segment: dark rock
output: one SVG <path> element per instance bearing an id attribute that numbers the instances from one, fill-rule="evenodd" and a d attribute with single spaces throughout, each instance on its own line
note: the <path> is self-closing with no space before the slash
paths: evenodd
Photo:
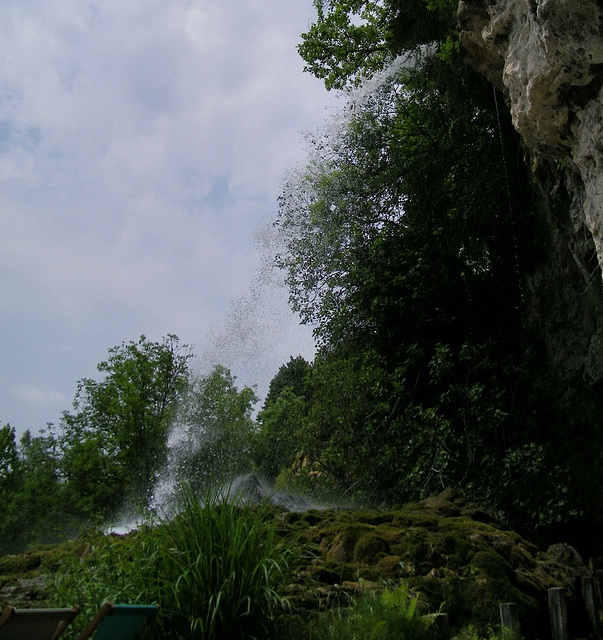
<path id="1" fill-rule="evenodd" d="M 255 474 L 247 474 L 234 479 L 229 488 L 228 493 L 230 498 L 238 500 L 243 504 L 257 504 L 264 501 L 280 506 L 292 511 L 302 511 L 310 507 L 309 503 L 299 496 L 281 492 L 274 490 L 265 483 Z"/>
<path id="2" fill-rule="evenodd" d="M 564 543 L 557 543 L 559 544 L 554 544 L 548 547 L 547 554 L 560 563 L 576 569 L 581 569 L 585 567 L 585 564 L 579 552 L 575 548 L 568 544 Z"/>

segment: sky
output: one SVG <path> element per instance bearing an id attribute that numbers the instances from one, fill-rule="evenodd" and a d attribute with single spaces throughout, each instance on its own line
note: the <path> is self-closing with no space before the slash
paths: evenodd
<path id="1" fill-rule="evenodd" d="M 334 99 L 317 79 L 304 72 L 296 46 L 316 15 L 310 0 L 2 0 L 0 12 L 0 423 L 36 433 L 49 422 L 58 424 L 62 411 L 70 409 L 79 379 L 101 377 L 96 368 L 111 347 L 145 336 L 157 342 L 170 332 L 192 347 L 198 372 L 217 362 L 231 368 L 241 384 L 256 384 L 261 396 L 280 365 L 296 354 L 313 357 L 311 333 L 288 309 L 286 290 L 270 270 L 262 239 L 277 211 L 277 198 L 287 171 L 304 161 L 304 131 L 314 131 L 324 122 Z"/>

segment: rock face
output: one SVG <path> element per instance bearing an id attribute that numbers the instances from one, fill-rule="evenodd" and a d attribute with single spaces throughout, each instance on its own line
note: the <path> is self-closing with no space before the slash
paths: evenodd
<path id="1" fill-rule="evenodd" d="M 521 136 L 529 153 L 536 183 L 548 214 L 553 253 L 548 270 L 536 274 L 532 284 L 534 292 L 534 318 L 547 338 L 551 363 L 568 376 L 581 375 L 588 387 L 603 380 L 603 330 L 601 324 L 601 269 L 603 255 L 603 5 L 597 0 L 460 0 L 458 11 L 461 45 L 468 62 L 486 77 L 505 98 L 515 127 Z M 574 328 L 559 332 L 561 325 Z"/>
<path id="2" fill-rule="evenodd" d="M 603 201 L 603 45 L 603 8 L 597 0 L 498 0 L 494 2 L 479 0 L 461 0 L 458 13 L 461 30 L 461 43 L 471 64 L 485 75 L 508 99 L 514 124 L 536 161 L 542 156 L 556 160 L 562 167 L 566 163 L 577 173 L 583 186 L 582 203 L 584 218 L 595 242 L 599 263 L 603 263 L 603 217 L 600 212 Z"/>

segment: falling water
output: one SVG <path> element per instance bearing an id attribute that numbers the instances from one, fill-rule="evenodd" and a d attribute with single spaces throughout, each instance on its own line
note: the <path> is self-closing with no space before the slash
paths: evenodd
<path id="1" fill-rule="evenodd" d="M 207 375 L 215 365 L 227 367 L 237 378 L 238 384 L 253 386 L 260 397 L 265 395 L 270 381 L 282 364 L 293 354 L 301 354 L 309 359 L 313 359 L 314 349 L 310 327 L 302 326 L 288 308 L 284 273 L 274 267 L 274 257 L 284 250 L 286 242 L 281 229 L 268 222 L 255 236 L 262 260 L 247 293 L 234 302 L 224 324 L 210 333 L 210 345 L 200 359 L 199 376 Z M 180 482 L 193 472 L 188 463 L 199 449 L 206 446 L 203 431 L 186 420 L 180 411 L 175 420 L 168 437 L 168 459 L 157 480 L 150 507 L 155 511 L 164 512 L 174 503 L 174 497 Z M 325 125 L 322 135 L 334 139 L 345 130 L 354 114 L 382 91 L 389 91 L 404 70 L 414 67 L 425 57 L 434 53 L 432 49 L 424 47 L 413 53 L 398 57 L 384 70 L 345 94 L 346 108 L 340 110 Z M 269 497 L 275 502 L 292 509 L 304 509 L 311 505 L 307 499 L 279 493 L 251 472 L 231 479 L 226 494 L 236 493 L 251 501 Z M 295 232 L 290 227 L 286 233 Z"/>
<path id="2" fill-rule="evenodd" d="M 266 224 L 256 235 L 256 244 L 262 258 L 247 293 L 232 303 L 230 311 L 224 324 L 210 333 L 210 344 L 199 360 L 198 379 L 205 377 L 217 366 L 226 367 L 236 378 L 237 387 L 251 386 L 261 399 L 267 393 L 269 384 L 281 365 L 293 354 L 301 354 L 311 360 L 315 354 L 311 328 L 301 325 L 288 306 L 284 274 L 274 267 L 274 258 L 280 239 L 271 224 Z M 203 470 L 194 467 L 191 461 L 202 448 L 212 448 L 207 435 L 194 418 L 187 417 L 185 408 L 180 406 L 168 437 L 168 457 L 165 465 L 158 477 L 150 506 L 155 511 L 165 511 L 167 505 L 173 504 L 175 494 L 182 481 L 190 481 L 192 474 L 203 475 Z M 259 495 L 291 509 L 307 508 L 310 503 L 303 499 L 277 492 L 265 481 L 252 474 L 250 472 L 230 480 L 227 492 L 231 495 L 238 492 L 246 499 Z"/>

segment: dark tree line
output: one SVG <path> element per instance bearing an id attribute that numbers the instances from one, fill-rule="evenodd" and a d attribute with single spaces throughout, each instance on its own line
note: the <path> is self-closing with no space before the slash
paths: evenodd
<path id="1" fill-rule="evenodd" d="M 601 480 L 592 478 L 601 449 L 596 406 L 601 407 L 595 390 L 587 389 L 578 375 L 571 382 L 558 375 L 548 357 L 546 339 L 534 321 L 534 275 L 553 258 L 550 228 L 525 155 L 501 95 L 463 61 L 458 42 L 454 2 L 414 0 L 316 0 L 317 18 L 298 47 L 309 71 L 325 81 L 326 87 L 348 91 L 348 105 L 324 131 L 309 139 L 310 162 L 286 180 L 276 222 L 287 244 L 277 260 L 287 273 L 293 307 L 314 327 L 319 350 L 306 379 L 313 399 L 309 402 L 289 389 L 259 415 L 274 433 L 277 411 L 287 440 L 291 437 L 289 416 L 298 416 L 292 429 L 298 444 L 295 460 L 279 481 L 330 489 L 368 501 L 402 501 L 454 486 L 524 530 L 550 531 L 581 516 L 597 521 Z M 573 386 L 573 402 L 568 402 L 568 384 Z M 591 461 L 585 474 L 584 455 Z"/>

